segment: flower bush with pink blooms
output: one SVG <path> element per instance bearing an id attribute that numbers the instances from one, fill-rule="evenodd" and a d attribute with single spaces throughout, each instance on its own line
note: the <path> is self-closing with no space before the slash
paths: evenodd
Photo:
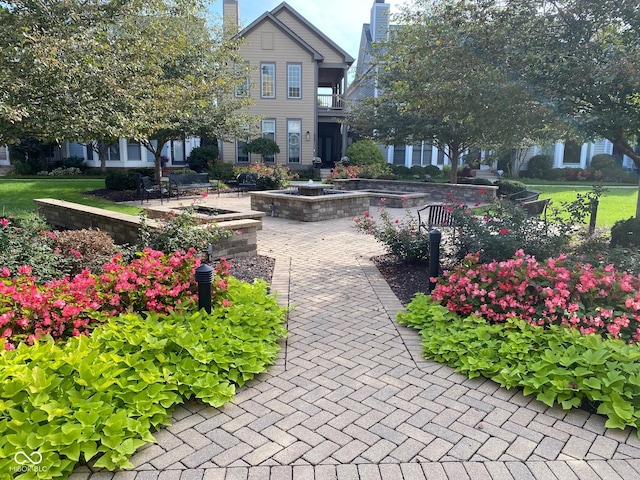
<path id="1" fill-rule="evenodd" d="M 439 302 L 451 311 L 464 315 L 476 314 L 491 322 L 503 322 L 509 318 L 520 318 L 534 325 L 563 325 L 577 329 L 584 334 L 594 333 L 624 340 L 630 343 L 640 343 L 640 277 L 616 272 L 612 265 L 597 268 L 590 265 L 570 261 L 563 255 L 540 262 L 520 249 L 512 259 L 481 264 L 477 255 L 468 255 L 461 264 L 444 274 L 431 294 L 432 299 Z"/>
<path id="2" fill-rule="evenodd" d="M 4 341 L 4 349 L 13 349 L 20 342 L 31 344 L 38 338 L 47 335 L 63 340 L 72 336 L 85 335 L 95 326 L 120 313 L 149 311 L 164 314 L 193 307 L 197 298 L 194 271 L 200 263 L 193 248 L 186 252 L 177 251 L 171 255 L 145 248 L 134 261 L 127 263 L 120 254 L 115 255 L 109 263 L 105 264 L 102 275 L 95 275 L 86 270 L 71 278 L 66 277 L 41 284 L 32 275 L 31 266 L 21 266 L 14 276 L 7 266 L 0 269 L 0 336 Z M 222 260 L 215 272 L 213 302 L 224 305 L 229 264 Z"/>
<path id="3" fill-rule="evenodd" d="M 401 219 L 393 219 L 385 205 L 385 198 L 382 198 L 378 210 L 381 219 L 377 220 L 367 211 L 363 212 L 362 216 L 354 219 L 356 229 L 363 233 L 373 235 L 375 239 L 385 247 L 388 252 L 402 261 L 427 261 L 429 254 L 429 240 L 428 235 L 420 231 L 418 220 L 409 209 L 405 207 L 405 216 Z M 401 201 L 407 201 L 404 196 Z"/>

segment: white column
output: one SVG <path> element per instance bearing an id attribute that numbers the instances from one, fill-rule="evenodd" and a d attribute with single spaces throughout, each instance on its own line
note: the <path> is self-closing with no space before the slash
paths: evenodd
<path id="1" fill-rule="evenodd" d="M 584 143 L 581 148 L 580 161 L 580 168 L 584 169 L 587 167 L 587 163 L 588 145 L 587 143 Z"/>
<path id="2" fill-rule="evenodd" d="M 431 154 L 431 160 L 430 164 L 432 165 L 436 165 L 437 167 L 438 153 L 438 148 L 432 145 Z"/>
<path id="3" fill-rule="evenodd" d="M 556 168 L 561 168 L 563 167 L 564 159 L 564 143 L 562 142 L 557 142 L 555 146 L 553 167 Z"/>

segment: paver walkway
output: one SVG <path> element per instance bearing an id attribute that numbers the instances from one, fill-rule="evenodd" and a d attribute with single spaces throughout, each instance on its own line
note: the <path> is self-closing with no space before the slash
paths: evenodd
<path id="1" fill-rule="evenodd" d="M 482 379 L 470 380 L 449 368 L 421 358 L 419 334 L 394 322 L 401 305 L 368 258 L 383 252 L 372 238 L 356 233 L 348 219 L 306 224 L 267 216 L 258 237 L 259 253 L 277 258 L 272 288 L 279 293 L 281 302 L 293 306 L 288 321 L 289 334 L 276 365 L 240 390 L 234 402 L 217 410 L 192 401 L 175 411 L 173 424 L 155 434 L 158 443 L 144 447 L 133 457 L 134 471 L 90 473 L 86 467 L 77 468 L 72 480 L 179 480 L 328 480 L 545 479 L 640 479 L 640 443 L 634 430 L 607 430 L 602 417 L 577 410 L 569 414 Z M 247 209 L 248 199 L 222 196 L 209 201 L 222 207 L 241 201 Z"/>

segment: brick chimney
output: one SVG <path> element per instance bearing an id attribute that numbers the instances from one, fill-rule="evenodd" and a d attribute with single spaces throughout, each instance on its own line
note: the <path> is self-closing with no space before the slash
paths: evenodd
<path id="1" fill-rule="evenodd" d="M 237 33 L 239 26 L 239 4 L 238 0 L 223 0 L 223 27 L 225 32 L 228 32 L 233 35 L 233 34 Z"/>

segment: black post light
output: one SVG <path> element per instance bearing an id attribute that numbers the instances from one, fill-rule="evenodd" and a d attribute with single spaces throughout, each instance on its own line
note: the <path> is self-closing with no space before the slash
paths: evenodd
<path id="1" fill-rule="evenodd" d="M 213 282 L 214 272 L 214 268 L 207 264 L 201 264 L 195 271 L 195 279 L 198 284 L 198 305 L 200 310 L 204 308 L 207 313 L 211 314 L 211 285 Z"/>

